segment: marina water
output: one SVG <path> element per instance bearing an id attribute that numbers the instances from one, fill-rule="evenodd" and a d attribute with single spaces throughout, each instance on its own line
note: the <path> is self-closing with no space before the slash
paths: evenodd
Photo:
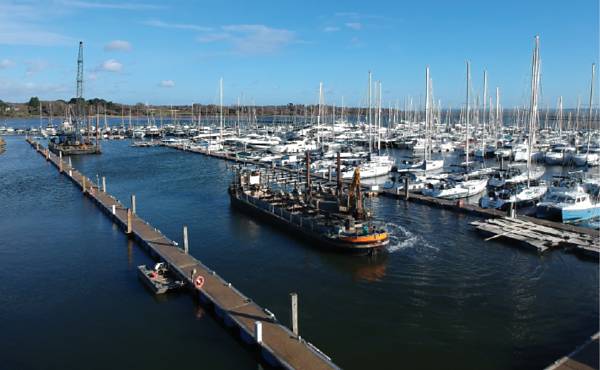
<path id="1" fill-rule="evenodd" d="M 127 141 L 103 141 L 103 155 L 73 157 L 73 165 L 91 178 L 106 176 L 108 190 L 127 205 L 131 194 L 136 194 L 138 214 L 179 243 L 183 224 L 189 226 L 190 252 L 254 300 L 273 311 L 283 323 L 288 323 L 289 292 L 299 292 L 300 334 L 316 345 L 344 369 L 449 368 L 474 369 L 541 369 L 577 346 L 598 329 L 598 264 L 561 251 L 540 255 L 493 240 L 486 242 L 468 225 L 475 217 L 388 198 L 371 199 L 376 217 L 386 221 L 394 239 L 387 252 L 371 258 L 323 252 L 277 228 L 231 208 L 226 190 L 232 175 L 224 161 L 162 147 L 132 148 Z M 129 368 L 162 369 L 167 367 L 225 369 L 257 369 L 256 358 L 185 293 L 155 299 L 138 280 L 134 267 L 152 261 L 79 191 L 29 147 L 21 137 L 7 137 L 7 151 L 0 158 L 0 251 L 4 280 L 0 288 L 0 319 L 3 365 L 8 369 L 82 368 Z"/>

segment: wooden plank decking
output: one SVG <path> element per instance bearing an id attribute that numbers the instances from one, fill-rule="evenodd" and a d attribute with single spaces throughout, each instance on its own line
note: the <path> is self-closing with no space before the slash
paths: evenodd
<path id="1" fill-rule="evenodd" d="M 485 240 L 501 238 L 517 241 L 535 248 L 540 252 L 544 252 L 552 248 L 558 248 L 560 247 L 569 248 L 586 253 L 598 255 L 600 251 L 599 239 L 586 233 L 580 233 L 572 231 L 560 230 L 520 219 L 505 217 L 503 218 L 488 219 L 484 221 L 473 221 L 471 224 L 479 230 L 494 235 Z"/>

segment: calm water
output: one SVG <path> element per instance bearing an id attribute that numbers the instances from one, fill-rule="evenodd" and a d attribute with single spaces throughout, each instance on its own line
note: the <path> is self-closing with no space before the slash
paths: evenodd
<path id="1" fill-rule="evenodd" d="M 371 258 L 326 253 L 231 208 L 225 189 L 231 178 L 225 162 L 165 148 L 130 148 L 127 141 L 103 142 L 104 155 L 73 158 L 73 164 L 92 178 L 106 175 L 108 190 L 128 205 L 129 194 L 136 193 L 138 213 L 173 239 L 180 242 L 182 224 L 190 227 L 190 252 L 287 323 L 289 291 L 300 293 L 300 333 L 345 368 L 412 369 L 529 369 L 542 368 L 573 349 L 598 329 L 598 264 L 558 251 L 542 256 L 494 241 L 486 242 L 468 226 L 473 217 L 385 198 L 372 200 L 377 217 L 387 220 L 395 239 L 386 254 Z M 197 367 L 216 369 L 257 369 L 256 357 L 184 294 L 155 300 L 136 278 L 135 265 L 151 261 L 64 177 L 59 175 L 19 137 L 7 137 L 7 152 L 0 157 L 0 255 L 3 283 L 0 287 L 0 356 L 6 369 L 85 368 L 140 368 L 151 369 Z"/>

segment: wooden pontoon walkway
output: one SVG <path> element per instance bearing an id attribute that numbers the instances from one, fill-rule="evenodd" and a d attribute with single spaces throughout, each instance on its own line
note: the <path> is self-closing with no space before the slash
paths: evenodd
<path id="1" fill-rule="evenodd" d="M 598 370 L 600 366 L 600 348 L 599 350 L 600 344 L 599 340 L 600 336 L 600 333 L 596 333 L 587 341 L 573 352 L 557 361 L 545 370 Z"/>
<path id="2" fill-rule="evenodd" d="M 272 313 L 253 302 L 215 272 L 178 247 L 176 243 L 165 236 L 161 232 L 133 213 L 113 196 L 105 192 L 77 170 L 69 167 L 64 160 L 28 137 L 27 141 L 42 155 L 55 166 L 75 184 L 126 232 L 130 231 L 130 235 L 156 259 L 166 262 L 190 287 L 194 287 L 194 279 L 200 275 L 205 279 L 201 289 L 192 289 L 203 303 L 214 306 L 216 315 L 224 320 L 225 326 L 238 328 L 242 340 L 250 345 L 257 345 L 265 361 L 271 365 L 291 369 L 335 369 L 339 368 L 330 359 L 313 345 L 296 335 L 278 321 Z M 262 326 L 262 343 L 256 343 L 255 324 L 258 320 Z"/>

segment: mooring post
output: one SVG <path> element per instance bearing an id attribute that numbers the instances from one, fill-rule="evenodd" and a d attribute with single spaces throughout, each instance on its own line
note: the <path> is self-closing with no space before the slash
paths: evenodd
<path id="1" fill-rule="evenodd" d="M 188 229 L 186 225 L 184 225 L 183 228 L 183 235 L 184 253 L 187 254 L 188 254 L 189 250 L 188 237 Z"/>
<path id="2" fill-rule="evenodd" d="M 292 331 L 296 337 L 297 336 L 299 332 L 298 327 L 298 297 L 297 293 L 290 293 L 291 303 L 291 315 Z"/>
<path id="3" fill-rule="evenodd" d="M 62 160 L 62 151 L 59 151 L 59 160 L 63 161 Z"/>
<path id="4" fill-rule="evenodd" d="M 113 204 L 112 207 L 112 214 L 115 215 L 116 213 L 116 205 Z"/>
<path id="5" fill-rule="evenodd" d="M 45 153 L 46 160 L 49 160 L 49 152 L 48 148 L 46 148 Z"/>
<path id="6" fill-rule="evenodd" d="M 127 211 L 127 234 L 131 234 L 132 232 L 132 213 L 130 208 L 128 208 Z"/>
<path id="7" fill-rule="evenodd" d="M 68 164 L 71 169 L 72 167 L 72 163 L 70 155 L 68 158 Z"/>
<path id="8" fill-rule="evenodd" d="M 516 216 L 516 211 L 514 207 L 515 203 L 511 201 L 510 206 L 508 209 L 508 217 L 511 218 L 515 218 Z"/>
<path id="9" fill-rule="evenodd" d="M 102 176 L 102 190 L 105 194 L 106 192 L 106 180 L 105 176 Z"/>
<path id="10" fill-rule="evenodd" d="M 410 195 L 409 190 L 409 178 L 407 175 L 404 180 L 404 191 L 405 199 L 408 200 Z"/>
<path id="11" fill-rule="evenodd" d="M 262 342 L 262 323 L 259 321 L 255 321 L 255 339 L 258 344 L 261 344 Z"/>
<path id="12" fill-rule="evenodd" d="M 132 194 L 131 197 L 131 203 L 132 213 L 135 214 L 136 214 L 136 198 L 135 194 Z"/>
<path id="13" fill-rule="evenodd" d="M 82 176 L 82 192 L 85 193 L 86 191 L 86 177 L 84 176 Z"/>
<path id="14" fill-rule="evenodd" d="M 62 173 L 63 171 L 63 163 L 62 159 L 59 159 L 59 173 Z"/>

